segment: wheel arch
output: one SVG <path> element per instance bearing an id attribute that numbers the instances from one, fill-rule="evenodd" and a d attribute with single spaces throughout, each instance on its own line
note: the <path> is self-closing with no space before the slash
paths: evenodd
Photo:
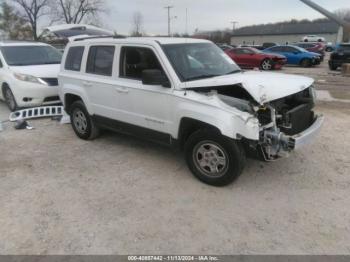
<path id="1" fill-rule="evenodd" d="M 178 133 L 178 140 L 180 148 L 183 149 L 185 143 L 189 136 L 195 132 L 201 129 L 208 129 L 215 130 L 218 134 L 222 134 L 222 133 L 219 128 L 213 125 L 190 117 L 183 117 L 182 119 L 181 117 Z"/>
<path id="2" fill-rule="evenodd" d="M 9 84 L 7 82 L 3 82 L 1 86 L 1 93 L 3 98 L 4 96 L 4 89 L 7 88 L 5 87 L 10 88 Z"/>

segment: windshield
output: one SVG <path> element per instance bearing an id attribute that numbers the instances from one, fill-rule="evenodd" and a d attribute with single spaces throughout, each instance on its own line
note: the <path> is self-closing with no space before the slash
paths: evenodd
<path id="1" fill-rule="evenodd" d="M 62 53 L 56 49 L 50 46 L 4 46 L 0 48 L 6 61 L 9 66 L 22 66 L 33 65 L 54 64 L 60 64 L 62 56 Z"/>
<path id="2" fill-rule="evenodd" d="M 171 44 L 163 45 L 163 48 L 168 58 L 173 66 L 179 77 L 183 81 L 188 81 L 202 79 L 236 73 L 242 70 L 232 61 L 230 57 L 223 52 L 219 47 L 211 43 L 192 43 L 190 44 Z"/>

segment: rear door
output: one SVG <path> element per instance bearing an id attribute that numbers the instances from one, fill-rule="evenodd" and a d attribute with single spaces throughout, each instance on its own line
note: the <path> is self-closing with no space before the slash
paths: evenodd
<path id="1" fill-rule="evenodd" d="M 88 96 L 90 106 L 93 108 L 94 114 L 109 117 L 115 117 L 114 110 L 115 106 L 119 103 L 114 95 L 114 85 L 115 85 L 113 77 L 115 62 L 116 46 L 111 44 L 100 44 L 98 45 L 93 45 L 87 46 L 86 65 L 83 69 L 84 73 L 81 80 L 81 84 Z"/>

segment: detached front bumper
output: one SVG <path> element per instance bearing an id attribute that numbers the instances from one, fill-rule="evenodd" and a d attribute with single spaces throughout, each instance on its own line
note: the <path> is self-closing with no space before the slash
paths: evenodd
<path id="1" fill-rule="evenodd" d="M 323 124 L 324 120 L 324 116 L 320 115 L 321 116 L 316 116 L 313 123 L 309 128 L 304 131 L 300 133 L 290 137 L 289 140 L 288 145 L 293 147 L 291 149 L 297 150 L 305 145 L 309 144 L 315 138 L 319 132 Z"/>

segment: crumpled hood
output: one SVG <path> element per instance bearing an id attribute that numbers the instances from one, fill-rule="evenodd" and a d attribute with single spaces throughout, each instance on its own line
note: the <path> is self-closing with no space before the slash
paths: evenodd
<path id="1" fill-rule="evenodd" d="M 60 64 L 48 64 L 44 65 L 40 65 L 20 66 L 10 66 L 10 68 L 13 72 L 17 73 L 30 75 L 41 78 L 57 78 L 60 70 Z"/>
<path id="2" fill-rule="evenodd" d="M 195 81 L 185 82 L 183 88 L 190 89 L 198 89 L 206 87 L 215 87 L 241 84 L 244 89 L 260 104 L 262 104 L 297 93 L 313 85 L 314 79 L 302 76 L 256 71 L 249 71 L 240 73 L 239 73 Z"/>

